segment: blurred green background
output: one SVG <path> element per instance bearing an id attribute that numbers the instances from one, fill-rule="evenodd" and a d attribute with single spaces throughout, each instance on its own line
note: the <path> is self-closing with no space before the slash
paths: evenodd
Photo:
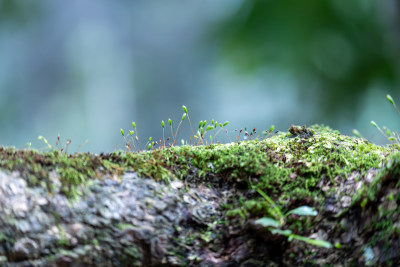
<path id="1" fill-rule="evenodd" d="M 230 121 L 229 130 L 257 127 L 258 133 L 274 124 L 278 130 L 286 131 L 290 124 L 306 124 L 323 123 L 349 135 L 355 127 L 370 141 L 382 144 L 386 141 L 370 123 L 371 119 L 394 130 L 400 130 L 400 119 L 384 96 L 389 93 L 400 104 L 400 2 L 393 0 L 362 0 L 344 1 L 340 0 L 276 1 L 271 0 L 135 1 L 56 1 L 52 0 L 30 1 L 0 0 L 0 145 L 23 147 L 30 141 L 36 149 L 44 146 L 36 137 L 43 134 L 54 146 L 58 134 L 72 140 L 70 152 L 74 152 L 81 143 L 88 139 L 82 151 L 109 152 L 124 146 L 119 129 L 131 130 L 131 122 L 135 121 L 144 144 L 149 136 L 159 140 L 162 135 L 160 122 L 170 117 L 177 123 L 182 114 L 181 105 L 187 105 L 193 123 L 204 120 Z M 180 136 L 189 140 L 189 128 L 186 124 Z"/>

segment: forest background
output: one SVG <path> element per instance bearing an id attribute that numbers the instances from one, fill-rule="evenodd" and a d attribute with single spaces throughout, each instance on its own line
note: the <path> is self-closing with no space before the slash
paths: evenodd
<path id="1" fill-rule="evenodd" d="M 400 2 L 393 0 L 365 0 L 343 1 L 339 0 L 279 1 L 250 0 L 158 1 L 67 1 L 22 1 L 0 0 L 0 144 L 24 148 L 29 141 L 36 149 L 44 146 L 36 137 L 42 134 L 54 145 L 59 132 L 63 139 L 71 139 L 71 153 L 87 140 L 81 151 L 108 152 L 124 147 L 119 128 L 129 129 L 132 121 L 136 122 L 140 137 L 144 140 L 151 136 L 156 140 L 162 137 L 161 121 L 170 118 L 178 122 L 182 114 L 181 105 L 187 105 L 192 121 L 207 120 L 230 121 L 230 131 L 245 127 L 262 131 L 275 124 L 275 129 L 286 131 L 291 123 L 300 125 L 322 123 L 350 135 L 355 127 L 370 141 L 383 145 L 386 141 L 369 122 L 373 120 L 398 131 L 399 119 L 385 96 L 389 94 L 400 103 Z M 190 127 L 183 127 L 181 137 L 190 138 Z"/>

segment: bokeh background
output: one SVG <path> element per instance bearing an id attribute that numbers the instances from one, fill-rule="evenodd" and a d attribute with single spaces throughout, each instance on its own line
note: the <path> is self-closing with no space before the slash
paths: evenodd
<path id="1" fill-rule="evenodd" d="M 124 148 L 120 129 L 131 130 L 131 122 L 135 120 L 142 143 L 150 136 L 158 140 L 162 135 L 160 122 L 170 117 L 177 124 L 183 112 L 180 106 L 187 105 L 192 122 L 196 125 L 200 119 L 230 121 L 229 130 L 255 127 L 260 132 L 273 124 L 279 130 L 285 131 L 291 123 L 300 125 L 322 123 L 349 135 L 355 127 L 370 141 L 383 144 L 385 140 L 375 128 L 370 125 L 370 120 L 400 131 L 400 119 L 384 96 L 389 93 L 400 104 L 400 2 L 393 0 L 324 0 L 299 1 L 295 0 L 227 0 L 109 1 L 53 0 L 31 1 L 0 0 L 0 145 L 22 148 L 30 141 L 35 149 L 43 146 L 36 136 L 43 135 L 54 145 L 59 132 L 63 141 L 68 137 L 72 140 L 70 152 L 74 152 L 82 142 L 89 141 L 80 151 L 107 152 Z M 188 140 L 190 131 L 186 120 L 181 136 Z"/>

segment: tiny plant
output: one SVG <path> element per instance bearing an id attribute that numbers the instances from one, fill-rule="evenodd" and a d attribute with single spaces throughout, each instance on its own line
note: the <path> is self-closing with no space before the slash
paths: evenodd
<path id="1" fill-rule="evenodd" d="M 124 139 L 126 149 L 130 152 L 132 152 L 136 150 L 136 147 L 135 142 L 138 146 L 139 150 L 141 150 L 141 146 L 139 141 L 138 132 L 136 128 L 136 123 L 134 122 L 130 123 L 132 124 L 133 130 L 129 130 L 129 135 L 128 140 L 123 129 L 121 127 L 120 132 Z"/>
<path id="2" fill-rule="evenodd" d="M 67 139 L 65 147 L 62 147 L 60 138 L 60 134 L 58 134 L 56 144 L 57 146 L 60 151 L 61 152 L 65 152 L 63 153 L 67 154 L 68 148 L 71 142 L 71 140 L 69 139 Z"/>
<path id="3" fill-rule="evenodd" d="M 291 210 L 284 214 L 279 207 L 269 196 L 259 189 L 256 191 L 266 200 L 268 208 L 267 212 L 272 215 L 273 218 L 269 217 L 264 217 L 257 220 L 256 219 L 256 223 L 268 228 L 269 231 L 273 234 L 279 234 L 287 237 L 290 242 L 295 239 L 317 246 L 326 248 L 330 248 L 333 246 L 329 242 L 322 240 L 316 239 L 312 239 L 307 237 L 301 236 L 295 234 L 289 229 L 282 230 L 286 223 L 286 219 L 289 215 L 293 214 L 301 216 L 315 216 L 318 214 L 316 210 L 308 206 L 302 206 L 295 209 Z"/>
<path id="4" fill-rule="evenodd" d="M 165 137 L 164 132 L 165 124 L 163 120 L 162 120 L 161 124 L 163 133 L 163 138 L 162 136 L 163 140 L 163 145 L 165 148 Z"/>
<path id="5" fill-rule="evenodd" d="M 397 143 L 400 144 L 400 137 L 399 132 L 392 131 L 390 130 L 385 126 L 384 125 L 382 130 L 377 123 L 373 121 L 371 121 L 371 125 L 372 125 L 379 130 L 378 131 L 382 133 L 383 136 L 389 141 L 393 143 Z M 387 93 L 386 97 L 388 101 L 392 104 L 395 110 L 396 110 L 400 118 L 400 112 L 396 105 L 396 104 L 392 97 L 388 94 Z"/>
<path id="6" fill-rule="evenodd" d="M 41 141 L 43 141 L 46 145 L 48 149 L 52 149 L 52 145 L 49 143 L 47 139 L 40 135 L 39 137 L 38 135 L 38 140 Z"/>
<path id="7" fill-rule="evenodd" d="M 59 152 L 66 154 L 68 154 L 68 150 L 70 143 L 71 145 L 71 140 L 69 139 L 67 139 L 64 146 L 62 145 L 61 140 L 60 134 L 57 135 L 56 146 Z M 46 149 L 53 150 L 54 148 L 49 142 L 47 139 L 40 135 L 39 137 L 38 135 L 38 140 L 44 142 L 46 146 L 44 149 Z M 76 154 L 77 153 L 78 153 L 82 146 L 86 144 L 89 141 L 87 140 L 86 140 L 78 146 Z M 27 147 L 30 148 L 31 146 L 31 142 L 27 143 Z"/>
<path id="8" fill-rule="evenodd" d="M 174 145 L 176 145 L 178 135 L 180 126 L 181 126 L 181 124 L 185 119 L 187 117 L 187 113 L 186 112 L 184 113 L 183 114 L 177 128 L 175 132 L 174 141 Z"/>
<path id="9" fill-rule="evenodd" d="M 155 149 L 155 147 L 159 144 L 160 149 L 167 146 L 174 146 L 178 145 L 179 135 L 179 131 L 186 117 L 189 123 L 193 138 L 189 140 L 193 146 L 220 143 L 217 139 L 217 137 L 222 131 L 223 135 L 221 143 L 225 143 L 225 134 L 228 138 L 229 142 L 231 142 L 227 128 L 229 121 L 222 122 L 212 119 L 210 123 L 205 120 L 200 120 L 196 133 L 194 132 L 187 107 L 184 104 L 182 107 L 183 113 L 176 129 L 174 128 L 174 124 L 171 118 L 168 118 L 167 122 L 170 127 L 171 133 L 171 137 L 166 138 L 165 133 L 165 124 L 164 120 L 161 121 L 162 135 L 162 140 L 156 141 L 152 141 L 151 136 L 145 146 L 149 150 Z M 124 139 L 125 146 L 128 152 L 142 151 L 135 122 L 132 122 L 133 130 L 129 130 L 129 135 L 126 135 L 124 130 L 120 128 L 120 132 Z M 249 133 L 245 127 L 245 134 L 244 139 L 245 141 L 257 139 L 261 136 L 256 136 L 256 129 L 254 128 Z M 269 130 L 264 130 L 262 138 L 268 138 L 272 133 L 274 126 L 270 126 Z M 240 135 L 243 131 L 241 128 L 238 135 L 235 142 L 239 142 Z M 180 143 L 183 145 L 187 143 L 182 138 Z M 166 143 L 171 140 L 170 144 Z M 207 137 L 207 132 L 210 135 Z"/>
<path id="10" fill-rule="evenodd" d="M 70 145 L 71 141 L 70 139 L 67 139 L 66 143 L 64 147 L 62 146 L 61 141 L 60 134 L 58 134 L 57 137 L 56 145 L 58 149 L 61 153 L 63 153 L 67 154 L 69 145 Z M 53 147 L 49 142 L 47 139 L 42 136 L 38 136 L 38 140 L 44 142 L 46 146 L 46 148 L 52 150 L 53 148 Z"/>

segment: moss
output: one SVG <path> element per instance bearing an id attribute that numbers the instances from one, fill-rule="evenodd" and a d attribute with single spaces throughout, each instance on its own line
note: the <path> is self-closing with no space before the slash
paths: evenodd
<path id="1" fill-rule="evenodd" d="M 382 187 L 382 184 L 386 184 L 392 182 L 394 183 L 395 188 L 400 188 L 400 179 L 397 178 L 400 177 L 400 152 L 395 152 L 389 156 L 384 166 L 372 182 L 372 183 L 368 185 L 364 185 L 362 189 L 358 190 L 357 195 L 353 199 L 353 205 L 361 205 L 365 206 L 369 202 L 376 200 L 377 197 L 381 191 Z M 393 193 L 390 197 L 393 198 Z"/>
<path id="2" fill-rule="evenodd" d="M 0 168 L 20 171 L 30 186 L 42 186 L 51 192 L 54 185 L 49 173 L 54 170 L 60 177 L 62 192 L 69 196 L 79 195 L 79 187 L 91 179 L 99 177 L 106 173 L 119 175 L 128 170 L 136 171 L 139 175 L 166 181 L 173 179 L 187 179 L 193 182 L 206 182 L 219 186 L 228 185 L 253 192 L 253 199 L 244 200 L 244 209 L 250 214 L 260 213 L 264 209 L 263 202 L 254 189 L 260 189 L 283 206 L 283 210 L 302 203 L 317 203 L 323 199 L 324 194 L 317 185 L 321 183 L 334 182 L 338 179 L 346 179 L 347 175 L 353 171 L 358 171 L 364 174 L 367 170 L 381 166 L 386 156 L 397 148 L 376 146 L 362 139 L 345 136 L 327 127 L 317 125 L 310 128 L 291 126 L 291 132 L 282 133 L 261 141 L 253 140 L 244 142 L 203 146 L 180 146 L 159 149 L 138 153 L 125 153 L 119 152 L 97 155 L 84 153 L 71 155 L 66 155 L 56 151 L 41 153 L 31 150 L 16 150 L 12 148 L 0 148 Z"/>
<path id="3" fill-rule="evenodd" d="M 317 185 L 319 183 L 335 182 L 335 179 L 346 179 L 347 175 L 353 171 L 358 171 L 364 174 L 367 170 L 381 166 L 387 154 L 393 152 L 392 148 L 373 145 L 365 140 L 346 136 L 323 126 L 314 126 L 309 130 L 299 129 L 306 133 L 313 133 L 307 135 L 283 133 L 262 141 L 251 141 L 221 145 L 199 146 L 186 146 L 166 148 L 138 154 L 128 154 L 124 156 L 124 166 L 133 168 L 141 173 L 158 179 L 173 178 L 180 178 L 185 179 L 192 174 L 194 181 L 215 180 L 211 182 L 227 183 L 240 188 L 254 189 L 259 188 L 282 204 L 288 204 L 287 210 L 291 203 L 286 203 L 289 198 L 293 204 L 299 201 L 317 202 L 323 199 L 323 194 Z M 258 212 L 259 208 L 255 209 L 254 200 L 245 203 L 245 209 Z M 242 208 L 230 214 L 243 212 Z"/>
<path id="4" fill-rule="evenodd" d="M 88 179 L 96 176 L 96 171 L 102 164 L 102 160 L 95 156 L 90 154 L 80 154 L 68 155 L 55 151 L 40 153 L 34 150 L 16 150 L 13 148 L 6 148 L 0 147 L 0 168 L 12 171 L 19 171 L 26 180 L 29 186 L 42 186 L 51 193 L 55 185 L 49 174 L 54 171 L 60 176 L 61 190 L 66 195 L 71 197 L 76 196 L 78 187 L 84 184 Z"/>

